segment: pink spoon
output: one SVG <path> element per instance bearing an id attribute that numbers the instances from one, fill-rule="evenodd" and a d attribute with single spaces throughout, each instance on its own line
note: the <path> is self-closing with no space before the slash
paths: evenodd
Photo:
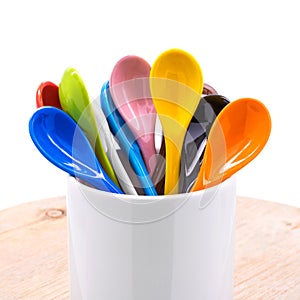
<path id="1" fill-rule="evenodd" d="M 143 59 L 137 56 L 129 55 L 118 61 L 112 72 L 110 80 L 110 91 L 115 104 L 118 110 L 136 138 L 145 162 L 148 171 L 150 175 L 153 173 L 156 163 L 156 153 L 154 139 L 156 117 L 157 115 L 151 96 L 149 84 L 150 65 Z"/>

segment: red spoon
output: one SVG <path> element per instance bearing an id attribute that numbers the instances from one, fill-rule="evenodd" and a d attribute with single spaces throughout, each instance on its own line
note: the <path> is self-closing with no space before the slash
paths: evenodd
<path id="1" fill-rule="evenodd" d="M 58 86 L 53 83 L 49 81 L 40 84 L 37 90 L 36 95 L 36 104 L 37 108 L 44 106 L 52 106 L 57 108 L 62 109 L 60 103 L 58 90 Z"/>

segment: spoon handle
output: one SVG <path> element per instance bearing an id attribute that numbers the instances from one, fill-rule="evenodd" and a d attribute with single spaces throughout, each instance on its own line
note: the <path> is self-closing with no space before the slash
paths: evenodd
<path id="1" fill-rule="evenodd" d="M 166 157 L 166 165 L 165 184 L 164 191 L 165 195 L 172 194 L 177 194 L 179 190 L 179 180 L 180 168 L 181 152 L 181 148 L 183 144 L 184 136 L 184 132 L 180 132 L 176 138 L 176 142 L 169 137 L 172 135 L 165 135 Z"/>
<path id="2" fill-rule="evenodd" d="M 156 158 L 155 154 L 156 154 L 154 139 L 154 135 L 153 130 L 151 133 L 145 134 L 141 137 L 137 138 L 137 142 L 139 146 L 142 156 L 150 176 L 153 174 L 156 163 Z"/>
<path id="3" fill-rule="evenodd" d="M 127 139 L 122 129 L 126 128 L 126 124 L 125 127 L 119 130 L 115 135 L 120 144 L 121 148 L 127 155 L 129 159 L 129 161 L 139 180 L 146 195 L 152 195 L 156 196 L 158 194 L 157 193 L 151 179 L 145 164 L 143 160 L 142 155 L 140 151 L 136 141 L 135 141 L 131 144 Z"/>
<path id="4" fill-rule="evenodd" d="M 158 157 L 157 157 L 156 161 L 156 165 L 154 171 L 152 175 L 152 180 L 155 186 L 156 192 L 157 190 L 158 195 L 162 195 L 164 194 L 165 176 L 165 161 L 166 153 L 165 144 L 165 140 L 163 136 L 161 146 Z"/>
<path id="5" fill-rule="evenodd" d="M 75 177 L 79 178 L 95 187 L 96 188 L 102 191 L 112 192 L 113 193 L 120 194 L 124 194 L 122 190 L 117 187 L 113 182 L 109 181 L 108 180 L 109 177 L 106 177 L 106 181 L 100 180 L 98 179 L 101 179 L 97 176 L 98 177 L 84 176 L 82 173 L 77 176 L 76 171 L 75 172 Z"/>
<path id="6" fill-rule="evenodd" d="M 114 170 L 108 157 L 106 153 L 103 148 L 102 143 L 100 139 L 100 136 L 98 132 L 98 128 L 96 126 L 94 129 L 96 133 L 97 132 L 95 144 L 95 153 L 99 161 L 107 173 L 108 175 L 117 186 L 121 186 L 120 185 Z"/>
<path id="7" fill-rule="evenodd" d="M 136 149 L 132 148 L 131 148 L 129 152 L 129 160 L 132 166 L 132 167 L 139 179 L 142 184 L 142 186 L 146 195 L 151 195 L 156 196 L 157 194 L 156 190 L 153 184 L 149 174 L 145 165 L 146 164 L 140 163 L 142 162 L 141 158 L 140 160 L 141 154 L 136 152 Z"/>

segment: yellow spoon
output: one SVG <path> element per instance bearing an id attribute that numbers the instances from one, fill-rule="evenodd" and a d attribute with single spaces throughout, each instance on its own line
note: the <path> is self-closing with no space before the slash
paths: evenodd
<path id="1" fill-rule="evenodd" d="M 178 49 L 171 49 L 164 52 L 157 58 L 152 67 L 150 73 L 150 88 L 153 101 L 162 126 L 165 139 L 166 151 L 166 157 L 165 194 L 173 194 L 178 193 L 178 183 L 180 168 L 180 161 L 181 151 L 184 139 L 188 126 L 201 98 L 203 87 L 203 81 L 202 70 L 194 57 L 185 51 Z"/>
<path id="2" fill-rule="evenodd" d="M 267 142 L 271 131 L 271 120 L 269 112 L 265 106 L 258 100 L 250 98 L 242 98 L 228 104 L 220 113 L 216 118 L 210 131 L 200 171 L 193 187 L 191 191 L 196 191 L 208 187 L 213 186 L 224 181 L 242 168 L 255 158 L 262 150 Z"/>

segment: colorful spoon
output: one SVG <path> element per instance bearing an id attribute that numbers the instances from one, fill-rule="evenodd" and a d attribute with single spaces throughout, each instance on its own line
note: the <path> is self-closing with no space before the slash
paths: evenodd
<path id="1" fill-rule="evenodd" d="M 156 164 L 156 153 L 154 140 L 155 124 L 157 114 L 151 98 L 149 83 L 150 65 L 143 59 L 137 56 L 130 55 L 119 60 L 113 69 L 110 80 L 110 92 L 116 107 L 136 138 L 145 163 L 148 171 L 151 175 Z"/>
<path id="2" fill-rule="evenodd" d="M 121 161 L 116 149 L 116 142 L 113 137 L 110 130 L 105 116 L 101 108 L 99 99 L 95 99 L 97 100 L 92 101 L 92 104 L 96 119 L 98 130 L 99 131 L 103 146 L 106 151 L 107 155 L 110 160 L 118 179 L 123 191 L 127 194 L 133 195 L 137 195 L 137 193 L 130 178 L 127 173 L 126 169 Z"/>
<path id="3" fill-rule="evenodd" d="M 88 183 L 101 190 L 116 193 L 123 193 L 112 181 L 101 167 L 88 140 L 80 128 L 72 118 L 66 112 L 54 107 L 41 107 L 34 113 L 29 122 L 29 130 L 32 140 L 40 152 L 51 162 L 56 166 L 66 172 Z"/>
<path id="4" fill-rule="evenodd" d="M 95 151 L 96 156 L 100 162 L 105 171 L 116 184 L 119 185 L 116 175 L 102 146 L 92 106 L 84 83 L 78 72 L 73 68 L 70 67 L 65 70 L 59 86 L 59 96 L 61 105 L 64 111 L 68 113 L 78 124 L 81 128 L 83 130 Z"/>
<path id="5" fill-rule="evenodd" d="M 165 194 L 173 194 L 178 193 L 178 183 L 180 168 L 180 161 L 181 151 L 186 131 L 200 100 L 203 87 L 203 79 L 201 69 L 194 57 L 184 51 L 177 49 L 172 49 L 163 53 L 157 58 L 152 67 L 150 74 L 150 88 L 154 104 L 162 126 L 164 134 L 166 149 L 166 164 L 165 187 Z"/>
<path id="6" fill-rule="evenodd" d="M 210 131 L 207 144 L 199 174 L 191 191 L 196 191 L 208 187 L 213 186 L 227 179 L 246 165 L 256 157 L 263 149 L 269 137 L 271 130 L 271 120 L 270 115 L 266 107 L 258 100 L 250 98 L 242 98 L 227 105 L 216 118 Z"/>
<path id="7" fill-rule="evenodd" d="M 164 139 L 163 137 L 158 157 L 157 155 L 157 164 L 154 172 L 152 176 L 152 179 L 158 194 L 161 195 L 164 193 L 165 171 L 165 146 Z M 194 143 L 195 141 L 199 154 L 201 150 L 200 147 L 202 148 L 205 147 L 206 140 L 201 139 L 203 131 L 203 127 L 198 125 L 193 125 L 193 127 L 197 127 L 197 133 L 199 137 L 197 140 L 195 137 Z M 202 96 L 211 95 L 217 95 L 217 91 L 213 87 L 206 83 L 204 83 L 203 91 L 202 92 Z M 210 104 L 217 114 L 217 111 L 220 104 L 218 104 L 221 100 L 212 101 L 212 97 L 210 103 Z M 184 190 L 183 186 L 184 184 L 181 179 L 182 175 L 182 169 L 184 162 L 181 162 L 181 166 L 179 186 L 179 192 Z M 200 104 L 199 104 L 191 122 L 198 123 L 198 116 L 196 119 L 195 117 L 198 113 Z M 183 148 L 184 151 L 190 142 L 190 138 L 189 140 L 185 137 Z M 186 153 L 182 153 L 182 157 L 186 156 Z M 196 153 L 191 157 L 191 158 L 195 157 Z M 190 130 L 190 124 L 188 130 Z M 198 175 L 199 169 L 196 175 Z M 195 136 L 194 134 L 190 136 Z M 223 100 L 226 102 L 227 100 Z M 187 131 L 186 137 L 188 133 Z M 207 133 L 205 136 L 207 137 Z M 202 155 L 201 160 L 202 162 Z M 197 167 L 197 165 L 194 166 Z M 224 96 L 219 96 L 222 97 Z"/>
<path id="8" fill-rule="evenodd" d="M 115 136 L 119 143 L 122 150 L 126 153 L 128 157 L 132 167 L 137 175 L 141 185 L 146 195 L 157 195 L 156 191 L 154 187 L 142 157 L 141 153 L 133 135 L 125 122 L 116 108 L 110 94 L 109 83 L 107 82 L 102 86 L 100 99 L 101 107 L 107 119 L 110 129 Z"/>
<path id="9" fill-rule="evenodd" d="M 36 104 L 37 108 L 44 106 L 51 106 L 56 107 L 61 109 L 61 106 L 59 98 L 58 87 L 57 85 L 49 81 L 40 84 L 37 90 L 36 95 Z"/>
<path id="10" fill-rule="evenodd" d="M 212 94 L 202 97 L 195 113 L 189 126 L 185 137 L 181 160 L 181 166 L 179 187 L 179 191 L 183 193 L 188 192 L 192 188 L 199 173 L 207 140 L 211 127 L 215 121 L 216 117 L 229 102 L 229 101 L 226 97 L 219 95 Z"/>

